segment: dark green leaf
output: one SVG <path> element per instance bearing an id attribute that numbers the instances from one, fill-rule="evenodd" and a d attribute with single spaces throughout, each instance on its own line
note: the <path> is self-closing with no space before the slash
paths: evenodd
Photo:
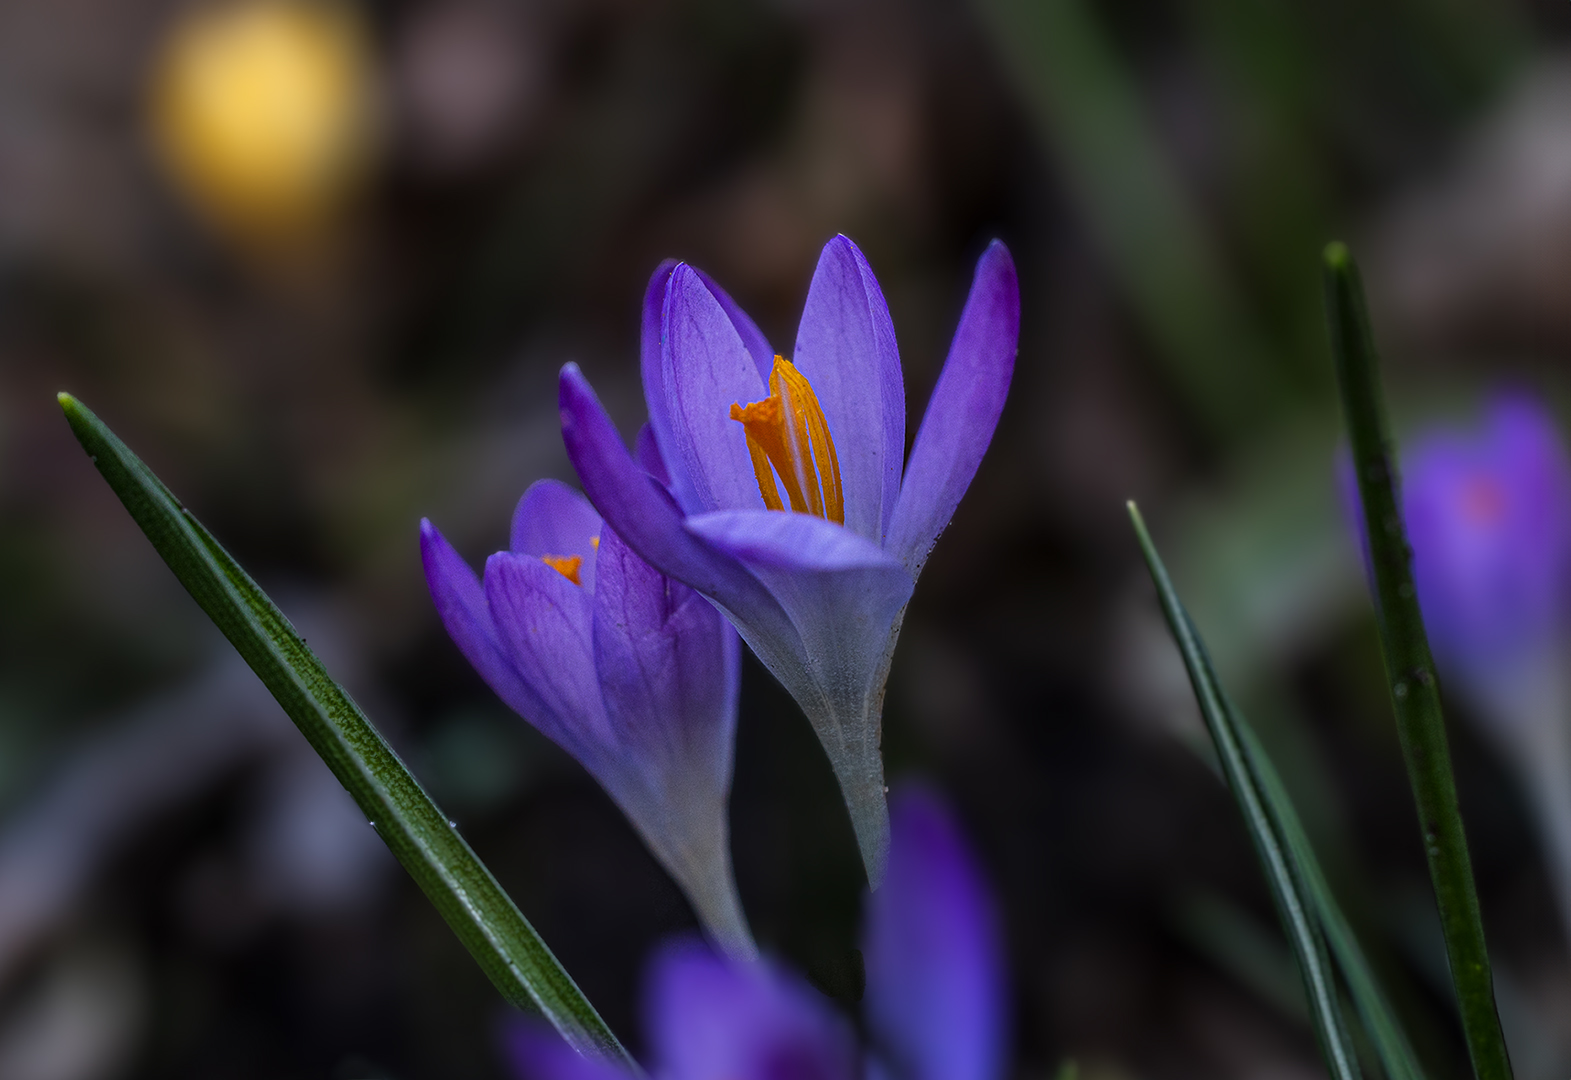
<path id="1" fill-rule="evenodd" d="M 1228 711 L 1227 719 L 1240 736 L 1254 778 L 1278 832 L 1291 851 L 1301 881 L 1363 1023 L 1390 1080 L 1423 1080 L 1423 1074 L 1411 1045 L 1331 890 L 1287 791 L 1253 729 L 1223 694 Z M 1217 676 L 1207 671 L 1214 683 Z"/>
<path id="2" fill-rule="evenodd" d="M 1292 849 L 1274 822 L 1251 766 L 1249 751 L 1234 724 L 1235 715 L 1213 674 L 1208 656 L 1176 594 L 1137 508 L 1130 502 L 1129 511 L 1167 622 L 1179 647 L 1229 787 L 1235 796 L 1271 889 L 1284 928 L 1299 964 L 1312 1021 L 1328 1068 L 1335 1080 L 1358 1080 L 1360 1073 L 1350 1034 L 1338 999 L 1335 978 L 1321 934 L 1319 921 Z"/>
<path id="3" fill-rule="evenodd" d="M 1509 1080 L 1512 1072 L 1495 1002 L 1492 975 L 1468 848 L 1458 801 L 1434 665 L 1418 605 L 1405 530 L 1396 493 L 1396 466 L 1384 405 L 1377 354 L 1358 270 L 1345 245 L 1329 244 L 1324 255 L 1327 310 L 1332 347 L 1359 490 L 1375 587 L 1375 606 L 1394 713 L 1415 801 L 1470 1057 L 1478 1080 Z"/>
<path id="4" fill-rule="evenodd" d="M 636 1064 L 502 888 L 349 696 L 336 684 L 277 607 L 165 486 L 92 412 L 68 394 L 58 396 L 72 429 L 114 492 L 184 586 L 262 680 L 504 996 L 517 1006 L 540 1011 L 581 1054 L 602 1056 L 637 1070 Z"/>

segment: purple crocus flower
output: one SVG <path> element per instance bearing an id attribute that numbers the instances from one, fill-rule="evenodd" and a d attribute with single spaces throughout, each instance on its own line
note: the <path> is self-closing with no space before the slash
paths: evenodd
<path id="1" fill-rule="evenodd" d="M 713 940 L 733 955 L 751 960 L 757 953 L 736 894 L 728 843 L 727 809 L 739 688 L 740 646 L 734 632 L 702 597 L 647 565 L 607 527 L 583 496 L 553 479 L 530 486 L 512 518 L 511 549 L 489 557 L 482 581 L 429 521 L 421 521 L 421 544 L 426 577 L 440 616 L 458 648 L 505 703 L 578 760 L 611 796 L 684 891 Z M 647 438 L 641 453 L 652 472 L 660 471 Z"/>
<path id="2" fill-rule="evenodd" d="M 1403 508 L 1413 552 L 1413 571 L 1426 626 L 1437 654 L 1461 682 L 1481 692 L 1522 657 L 1562 643 L 1571 613 L 1571 463 L 1550 416 L 1530 399 L 1515 396 L 1496 399 L 1477 432 L 1436 431 L 1413 441 L 1403 459 Z"/>
<path id="3" fill-rule="evenodd" d="M 1414 439 L 1403 454 L 1401 496 L 1419 602 L 1440 674 L 1466 699 L 1481 728 L 1521 777 L 1535 808 L 1568 931 L 1571 927 L 1571 687 L 1566 674 L 1566 651 L 1571 642 L 1571 457 L 1544 407 L 1523 395 L 1495 398 L 1477 430 L 1439 429 Z M 1343 466 L 1343 488 L 1356 508 L 1357 498 L 1350 463 Z"/>
<path id="4" fill-rule="evenodd" d="M 864 256 L 841 235 L 826 245 L 810 287 L 791 362 L 777 355 L 748 316 L 704 274 L 685 264 L 664 264 L 653 277 L 644 307 L 642 369 L 651 427 L 670 475 L 668 488 L 638 469 L 576 365 L 563 368 L 560 391 L 564 439 L 590 499 L 640 557 L 713 601 L 802 707 L 826 749 L 849 807 L 869 880 L 876 889 L 883 875 L 889 830 L 880 751 L 882 702 L 890 661 L 915 580 L 981 461 L 1000 416 L 1013 370 L 1019 326 L 1018 282 L 1008 250 L 995 241 L 983 255 L 949 355 L 904 469 L 905 405 L 902 373 L 888 307 Z"/>
<path id="5" fill-rule="evenodd" d="M 685 941 L 663 949 L 652 963 L 643 994 L 645 1033 L 655 1075 L 663 1080 L 852 1080 L 864 1076 L 909 1080 L 998 1080 L 1004 1072 L 1007 1032 L 1003 963 L 990 900 L 977 868 L 947 812 L 934 796 L 918 790 L 904 792 L 895 800 L 888 881 L 868 903 L 864 939 L 868 978 L 864 1001 L 870 1045 L 859 1050 L 849 1022 L 796 974 L 769 961 L 746 965 L 717 957 L 700 944 Z M 626 1080 L 628 1074 L 616 1065 L 581 1057 L 553 1033 L 530 1024 L 510 1031 L 507 1048 L 520 1080 Z"/>

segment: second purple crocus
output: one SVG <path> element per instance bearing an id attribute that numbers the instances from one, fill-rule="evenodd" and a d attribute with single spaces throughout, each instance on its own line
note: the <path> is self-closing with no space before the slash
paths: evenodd
<path id="1" fill-rule="evenodd" d="M 555 480 L 542 480 L 525 492 L 513 519 L 510 550 L 489 557 L 482 581 L 428 520 L 421 523 L 422 555 L 430 591 L 452 640 L 501 699 L 579 761 L 612 797 L 685 892 L 711 937 L 732 955 L 749 960 L 757 954 L 736 893 L 729 850 L 727 817 L 739 683 L 740 647 L 735 633 L 705 599 L 646 564 L 607 527 L 583 496 Z M 658 473 L 660 467 L 646 439 L 645 465 Z"/>
<path id="2" fill-rule="evenodd" d="M 647 290 L 641 369 L 651 427 L 669 472 L 670 485 L 657 484 L 635 464 L 577 366 L 563 368 L 560 390 L 564 442 L 592 502 L 641 558 L 711 599 L 803 709 L 825 748 L 847 803 L 871 885 L 882 880 L 889 836 L 880 743 L 885 682 L 907 603 L 926 559 L 969 485 L 992 438 L 1012 378 L 1019 326 L 1019 291 L 1009 251 L 995 241 L 982 257 L 950 351 L 907 461 L 903 375 L 888 307 L 865 257 L 842 235 L 826 244 L 810 287 L 791 359 L 778 355 L 749 317 L 709 278 L 686 263 L 661 266 Z"/>

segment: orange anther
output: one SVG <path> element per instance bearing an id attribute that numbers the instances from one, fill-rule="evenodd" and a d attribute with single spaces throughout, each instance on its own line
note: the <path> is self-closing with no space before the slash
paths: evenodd
<path id="1" fill-rule="evenodd" d="M 583 561 L 583 557 L 578 555 L 564 556 L 542 555 L 541 561 L 560 573 L 575 585 L 582 585 L 580 578 L 580 571 Z"/>
<path id="2" fill-rule="evenodd" d="M 809 513 L 843 524 L 844 510 L 838 460 L 824 414 L 810 383 L 786 358 L 777 355 L 769 381 L 770 396 L 746 406 L 732 404 L 729 417 L 743 424 L 754 470 L 765 505 L 772 510 L 785 510 L 775 480 L 777 474 L 795 511 Z"/>

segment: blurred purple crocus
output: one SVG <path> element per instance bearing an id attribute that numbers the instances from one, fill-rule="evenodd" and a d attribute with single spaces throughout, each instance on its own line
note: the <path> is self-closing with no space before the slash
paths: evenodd
<path id="1" fill-rule="evenodd" d="M 1563 643 L 1571 607 L 1571 461 L 1549 415 L 1531 399 L 1513 396 L 1496 399 L 1478 431 L 1436 430 L 1413 441 L 1403 460 L 1403 509 L 1413 553 L 1413 570 L 1426 625 L 1437 655 L 1470 693 L 1494 697 L 1511 687 L 1494 685 L 1515 678 L 1509 669 Z"/>
<path id="2" fill-rule="evenodd" d="M 796 974 L 772 962 L 741 964 L 718 957 L 700 944 L 682 941 L 659 952 L 651 965 L 644 989 L 644 1026 L 654 1075 L 664 1080 L 857 1080 L 864 1076 L 902 1080 L 998 1080 L 1004 1073 L 1008 1037 L 1005 975 L 991 901 L 974 860 L 944 807 L 934 796 L 918 790 L 904 792 L 895 800 L 888 880 L 870 900 L 863 930 L 868 979 L 864 999 L 868 1046 L 860 1049 L 846 1018 Z M 629 1075 L 616 1065 L 581 1057 L 554 1034 L 533 1024 L 510 1031 L 507 1048 L 519 1080 L 624 1080 Z"/>
<path id="3" fill-rule="evenodd" d="M 1568 931 L 1571 926 L 1571 685 L 1566 672 L 1567 647 L 1571 644 L 1571 457 L 1544 407 L 1523 395 L 1496 397 L 1477 430 L 1438 429 L 1413 439 L 1403 455 L 1401 497 L 1421 610 L 1441 676 L 1468 701 L 1484 732 L 1518 772 L 1534 804 Z M 1350 464 L 1343 464 L 1343 486 L 1354 507 L 1358 503 Z"/>
<path id="4" fill-rule="evenodd" d="M 428 586 L 444 624 L 459 649 L 504 702 L 579 761 L 615 801 L 689 898 L 708 934 L 732 956 L 752 960 L 757 954 L 736 893 L 729 850 L 727 816 L 739 687 L 740 647 L 736 634 L 705 599 L 644 563 L 603 522 L 583 496 L 553 479 L 530 486 L 512 518 L 511 549 L 489 557 L 482 581 L 429 521 L 421 521 L 421 546 Z M 647 467 L 659 471 L 650 442 L 643 449 Z"/>
<path id="5" fill-rule="evenodd" d="M 685 264 L 662 264 L 647 290 L 643 320 L 642 372 L 651 428 L 669 472 L 669 485 L 658 484 L 634 463 L 582 374 L 570 363 L 561 373 L 560 398 L 564 439 L 590 499 L 640 557 L 714 601 L 803 709 L 828 753 L 849 808 L 870 883 L 881 883 L 889 839 L 880 748 L 883 693 L 903 614 L 921 568 L 976 472 L 1001 413 L 1013 371 L 1020 322 L 1016 272 L 1006 247 L 995 241 L 981 258 L 949 355 L 904 468 L 905 402 L 902 372 L 888 306 L 865 258 L 850 240 L 840 235 L 826 244 L 809 290 L 792 361 L 778 355 L 744 312 L 708 276 Z"/>

